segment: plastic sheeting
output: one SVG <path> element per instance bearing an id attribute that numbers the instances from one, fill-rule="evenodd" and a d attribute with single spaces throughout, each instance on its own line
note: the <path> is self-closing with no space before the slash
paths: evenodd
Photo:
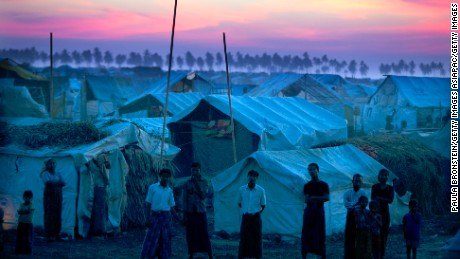
<path id="1" fill-rule="evenodd" d="M 328 142 L 346 139 L 347 135 L 346 121 L 343 119 L 320 107 L 300 98 L 294 97 L 290 98 L 264 97 L 232 96 L 232 101 L 233 119 L 244 126 L 246 129 L 260 137 L 259 150 L 280 150 L 308 148 L 315 145 Z M 201 102 L 206 102 L 226 115 L 230 115 L 228 97 L 221 95 L 208 95 Z M 199 104 L 197 104 L 172 117 L 168 125 L 178 122 L 183 118 L 190 114 Z"/>
<path id="2" fill-rule="evenodd" d="M 267 198 L 267 205 L 262 215 L 264 233 L 277 233 L 285 235 L 300 236 L 301 232 L 304 205 L 303 186 L 310 178 L 307 171 L 307 165 L 312 162 L 316 162 L 320 166 L 319 178 L 329 184 L 330 192 L 330 201 L 325 203 L 326 221 L 326 233 L 330 234 L 344 231 L 346 215 L 346 210 L 343 204 L 343 194 L 352 187 L 352 176 L 356 173 L 362 174 L 364 179 L 363 188 L 369 197 L 372 184 L 377 183 L 378 171 L 385 167 L 352 145 L 348 144 L 342 146 L 318 149 L 283 151 L 258 151 L 236 164 L 232 167 L 223 171 L 211 180 L 214 191 L 215 231 L 223 230 L 230 233 L 239 232 L 241 216 L 237 203 L 237 194 L 240 186 L 247 184 L 247 171 L 254 169 L 260 173 L 257 183 L 265 189 Z M 400 224 L 403 215 L 408 211 L 406 203 L 410 194 L 403 197 L 396 197 L 390 208 L 392 219 L 392 224 Z M 389 182 L 391 183 L 394 176 L 391 172 Z"/>
<path id="3" fill-rule="evenodd" d="M 160 155 L 161 142 L 131 123 L 119 123 L 103 128 L 112 134 L 106 138 L 94 143 L 63 150 L 58 148 L 43 148 L 39 150 L 32 150 L 13 145 L 5 147 L 0 147 L 0 160 L 2 167 L 0 186 L 0 197 L 12 204 L 6 212 L 6 221 L 15 226 L 17 219 L 16 211 L 22 199 L 23 190 L 29 189 L 33 191 L 36 210 L 34 224 L 38 226 L 43 226 L 43 193 L 44 187 L 39 175 L 44 162 L 51 157 L 57 160 L 57 171 L 61 172 L 66 183 L 63 192 L 62 232 L 73 236 L 77 213 L 77 197 L 80 193 L 78 200 L 78 216 L 82 218 L 88 217 L 90 213 L 91 188 L 91 184 L 86 173 L 84 164 L 103 152 L 109 152 L 112 165 L 110 172 L 109 220 L 110 225 L 116 228 L 120 225 L 122 213 L 124 196 L 126 192 L 124 178 L 127 173 L 127 166 L 119 148 L 129 144 L 136 144 L 152 156 Z M 171 161 L 180 150 L 176 147 L 165 143 L 164 150 L 164 159 Z M 80 192 L 78 192 L 78 173 L 80 173 Z"/>

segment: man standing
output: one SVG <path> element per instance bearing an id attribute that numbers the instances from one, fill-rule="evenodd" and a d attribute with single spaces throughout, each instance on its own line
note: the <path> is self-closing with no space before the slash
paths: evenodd
<path id="1" fill-rule="evenodd" d="M 172 250 L 171 247 L 172 227 L 171 218 L 171 211 L 175 205 L 175 203 L 172 189 L 168 185 L 171 175 L 171 171 L 168 169 L 161 169 L 159 176 L 160 178 L 160 182 L 149 186 L 146 199 L 146 206 L 148 218 L 146 225 L 148 226 L 148 230 L 144 240 L 141 256 L 143 258 L 152 258 L 157 256 L 162 259 L 167 259 L 171 257 Z"/>
<path id="2" fill-rule="evenodd" d="M 301 239 L 301 250 L 302 258 L 305 259 L 308 253 L 313 253 L 321 256 L 323 259 L 326 258 L 326 248 L 325 244 L 326 240 L 326 230 L 324 206 L 325 202 L 329 201 L 329 187 L 327 183 L 319 179 L 319 166 L 315 163 L 308 164 L 308 171 L 311 177 L 311 181 L 307 182 L 304 186 L 304 191 L 306 207 L 305 208 L 303 218 L 303 223 Z"/>
<path id="3" fill-rule="evenodd" d="M 189 258 L 193 258 L 193 253 L 207 252 L 210 259 L 213 257 L 211 245 L 208 233 L 206 209 L 205 202 L 208 191 L 208 184 L 206 180 L 202 179 L 200 163 L 194 162 L 191 166 L 191 179 L 185 183 L 183 191 L 184 218 L 186 225 L 186 236 Z"/>
<path id="4" fill-rule="evenodd" d="M 96 158 L 91 160 L 88 164 L 89 171 L 91 175 L 94 188 L 93 189 L 93 204 L 91 212 L 91 234 L 96 237 L 105 236 L 107 231 L 106 223 L 108 220 L 108 200 L 109 176 L 109 171 L 111 166 L 109 158 L 106 153 L 100 153 Z"/>
<path id="5" fill-rule="evenodd" d="M 261 215 L 266 205 L 266 201 L 265 190 L 260 186 L 255 183 L 259 175 L 258 171 L 252 170 L 248 172 L 248 184 L 240 187 L 239 191 L 238 206 L 240 207 L 243 214 L 240 230 L 240 241 L 239 245 L 238 258 L 262 258 L 262 226 Z"/>
<path id="6" fill-rule="evenodd" d="M 344 258 L 347 259 L 355 259 L 355 223 L 353 213 L 354 208 L 359 205 L 358 201 L 361 196 L 366 196 L 365 192 L 361 188 L 363 180 L 361 174 L 354 174 L 352 179 L 353 189 L 349 190 L 344 193 L 343 199 L 344 205 L 347 210 L 346 223 L 345 229 Z"/>
<path id="7" fill-rule="evenodd" d="M 390 221 L 391 223 L 390 217 L 389 204 L 393 203 L 394 197 L 394 190 L 392 186 L 387 184 L 388 179 L 389 175 L 389 171 L 386 169 L 381 169 L 378 175 L 378 179 L 379 183 L 373 185 L 371 189 L 371 196 L 372 200 L 377 200 L 380 206 L 379 208 L 379 212 L 382 216 L 381 241 L 381 253 L 382 257 L 385 257 L 385 250 L 389 231 Z"/>

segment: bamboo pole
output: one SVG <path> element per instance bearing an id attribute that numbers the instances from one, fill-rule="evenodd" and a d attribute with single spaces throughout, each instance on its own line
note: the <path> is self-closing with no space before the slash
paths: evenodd
<path id="1" fill-rule="evenodd" d="M 54 33 L 50 32 L 50 90 L 49 95 L 50 93 L 49 106 L 49 112 L 51 117 L 53 117 L 53 112 L 54 98 L 54 94 L 53 75 L 53 34 Z"/>
<path id="2" fill-rule="evenodd" d="M 226 46 L 226 38 L 225 33 L 224 31 L 223 36 L 224 52 L 226 68 L 227 83 L 228 93 L 227 92 L 229 102 L 230 118 L 230 122 L 232 134 L 233 155 L 235 165 L 237 163 L 236 148 L 235 138 L 234 127 L 233 115 L 232 110 L 231 93 L 231 89 L 229 75 L 228 60 Z"/>
<path id="3" fill-rule="evenodd" d="M 170 79 L 172 63 L 173 52 L 174 38 L 175 26 L 176 16 L 177 4 L 177 0 L 175 0 L 175 2 L 173 20 L 171 38 L 170 45 L 168 71 L 167 80 L 166 93 L 165 102 L 163 110 L 163 119 L 162 136 L 160 154 L 160 166 L 163 166 L 163 156 L 165 137 L 166 123 L 166 119 L 168 112 L 168 102 L 170 83 Z"/>

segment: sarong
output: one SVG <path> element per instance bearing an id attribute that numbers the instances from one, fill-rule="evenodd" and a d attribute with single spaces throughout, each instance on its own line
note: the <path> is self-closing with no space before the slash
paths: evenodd
<path id="1" fill-rule="evenodd" d="M 103 187 L 94 187 L 94 197 L 92 210 L 91 221 L 91 230 L 92 234 L 96 236 L 98 235 L 102 235 L 106 234 L 106 227 L 108 207 L 107 206 L 107 188 Z"/>
<path id="2" fill-rule="evenodd" d="M 240 240 L 239 245 L 238 258 L 243 258 L 247 257 L 252 258 L 262 258 L 262 223 L 260 213 L 256 213 L 254 214 L 243 214 L 240 230 Z"/>
<path id="3" fill-rule="evenodd" d="M 32 254 L 33 240 L 34 236 L 33 229 L 33 224 L 31 223 L 25 223 L 19 222 L 17 228 L 17 234 L 15 252 L 17 254 L 28 254 L 28 255 Z"/>
<path id="4" fill-rule="evenodd" d="M 355 233 L 355 258 L 358 259 L 367 259 L 372 258 L 372 236 L 370 230 L 366 229 L 365 230 L 361 230 L 357 229 Z"/>
<path id="5" fill-rule="evenodd" d="M 152 258 L 158 256 L 162 259 L 166 259 L 170 258 L 172 253 L 171 245 L 172 229 L 171 214 L 169 211 L 153 212 L 152 210 L 149 220 L 151 224 L 148 230 L 144 240 L 143 247 L 141 254 L 141 258 Z"/>
<path id="6" fill-rule="evenodd" d="M 186 229 L 186 237 L 188 249 L 189 254 L 201 252 L 205 252 L 209 253 L 212 252 L 211 245 L 208 232 L 207 221 L 207 217 L 205 212 L 199 213 L 186 213 L 187 220 Z"/>
<path id="7" fill-rule="evenodd" d="M 62 187 L 54 184 L 47 183 L 45 186 L 44 195 L 43 200 L 44 198 L 44 219 L 45 231 L 48 237 L 57 237 L 61 230 L 61 221 L 62 199 L 63 201 L 62 194 Z"/>
<path id="8" fill-rule="evenodd" d="M 346 217 L 346 221 L 344 237 L 344 258 L 347 259 L 354 259 L 355 257 L 355 222 L 353 212 L 353 210 L 349 210 L 347 213 Z"/>
<path id="9" fill-rule="evenodd" d="M 326 254 L 326 248 L 325 243 L 326 239 L 325 224 L 325 218 L 324 207 L 320 206 L 307 206 L 304 211 L 303 220 L 302 234 L 301 239 L 301 246 L 302 254 L 313 253 L 321 256 L 324 258 Z"/>

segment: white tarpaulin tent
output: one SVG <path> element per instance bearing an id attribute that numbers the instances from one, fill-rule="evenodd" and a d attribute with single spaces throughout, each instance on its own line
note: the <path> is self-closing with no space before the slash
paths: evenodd
<path id="1" fill-rule="evenodd" d="M 329 184 L 330 192 L 330 201 L 325 203 L 326 221 L 326 233 L 330 234 L 344 231 L 346 215 L 346 210 L 343 205 L 343 194 L 352 187 L 352 176 L 356 173 L 362 174 L 364 178 L 363 190 L 365 190 L 370 198 L 370 189 L 373 183 L 377 183 L 377 172 L 384 167 L 379 163 L 357 148 L 352 145 L 348 144 L 340 146 L 327 148 L 303 150 L 277 151 L 258 151 L 214 177 L 211 181 L 214 191 L 215 232 L 223 230 L 230 233 L 239 232 L 241 217 L 237 203 L 239 187 L 247 184 L 247 171 L 256 170 L 260 174 L 257 183 L 266 190 L 267 204 L 262 216 L 264 233 L 276 233 L 284 235 L 300 236 L 301 232 L 304 205 L 303 186 L 310 178 L 306 166 L 313 161 L 320 166 L 319 178 Z M 400 224 L 402 217 L 407 211 L 407 205 L 401 200 L 408 200 L 408 194 L 402 198 L 395 195 L 395 200 L 390 206 L 392 224 Z M 389 182 L 391 183 L 394 176 L 391 172 Z"/>
<path id="2" fill-rule="evenodd" d="M 232 106 L 237 162 L 256 150 L 279 150 L 306 149 L 316 145 L 347 139 L 346 120 L 318 106 L 298 97 L 265 97 L 231 96 Z M 230 112 L 228 96 L 223 95 L 208 95 L 199 102 L 172 117 L 168 124 L 172 140 L 174 145 L 181 147 L 182 151 L 177 158 L 178 166 L 186 166 L 181 169 L 187 171 L 193 159 L 202 163 L 203 171 L 208 172 L 216 172 L 224 169 L 234 164 L 232 141 L 232 130 L 230 126 Z"/>
<path id="3" fill-rule="evenodd" d="M 77 216 L 80 219 L 90 217 L 89 196 L 91 192 L 90 177 L 84 164 L 103 152 L 108 152 L 112 166 L 110 170 L 109 203 L 109 226 L 116 228 L 120 226 L 122 214 L 122 202 L 124 193 L 124 178 L 128 172 L 126 162 L 119 148 L 129 144 L 135 144 L 153 156 L 158 156 L 160 152 L 160 141 L 151 136 L 131 123 L 118 123 L 104 128 L 111 135 L 95 143 L 83 145 L 68 149 L 52 148 L 47 147 L 36 150 L 32 150 L 14 145 L 0 147 L 0 162 L 2 166 L 0 186 L 0 199 L 5 200 L 5 221 L 14 226 L 17 220 L 16 211 L 22 199 L 23 190 L 32 190 L 34 194 L 35 213 L 34 220 L 34 225 L 43 227 L 43 191 L 44 187 L 39 175 L 44 162 L 50 158 L 54 158 L 58 164 L 56 170 L 62 173 L 66 185 L 63 190 L 62 232 L 73 236 Z M 171 161 L 180 150 L 176 147 L 166 144 L 164 151 L 164 159 Z M 80 224 L 79 231 L 83 229 Z"/>

